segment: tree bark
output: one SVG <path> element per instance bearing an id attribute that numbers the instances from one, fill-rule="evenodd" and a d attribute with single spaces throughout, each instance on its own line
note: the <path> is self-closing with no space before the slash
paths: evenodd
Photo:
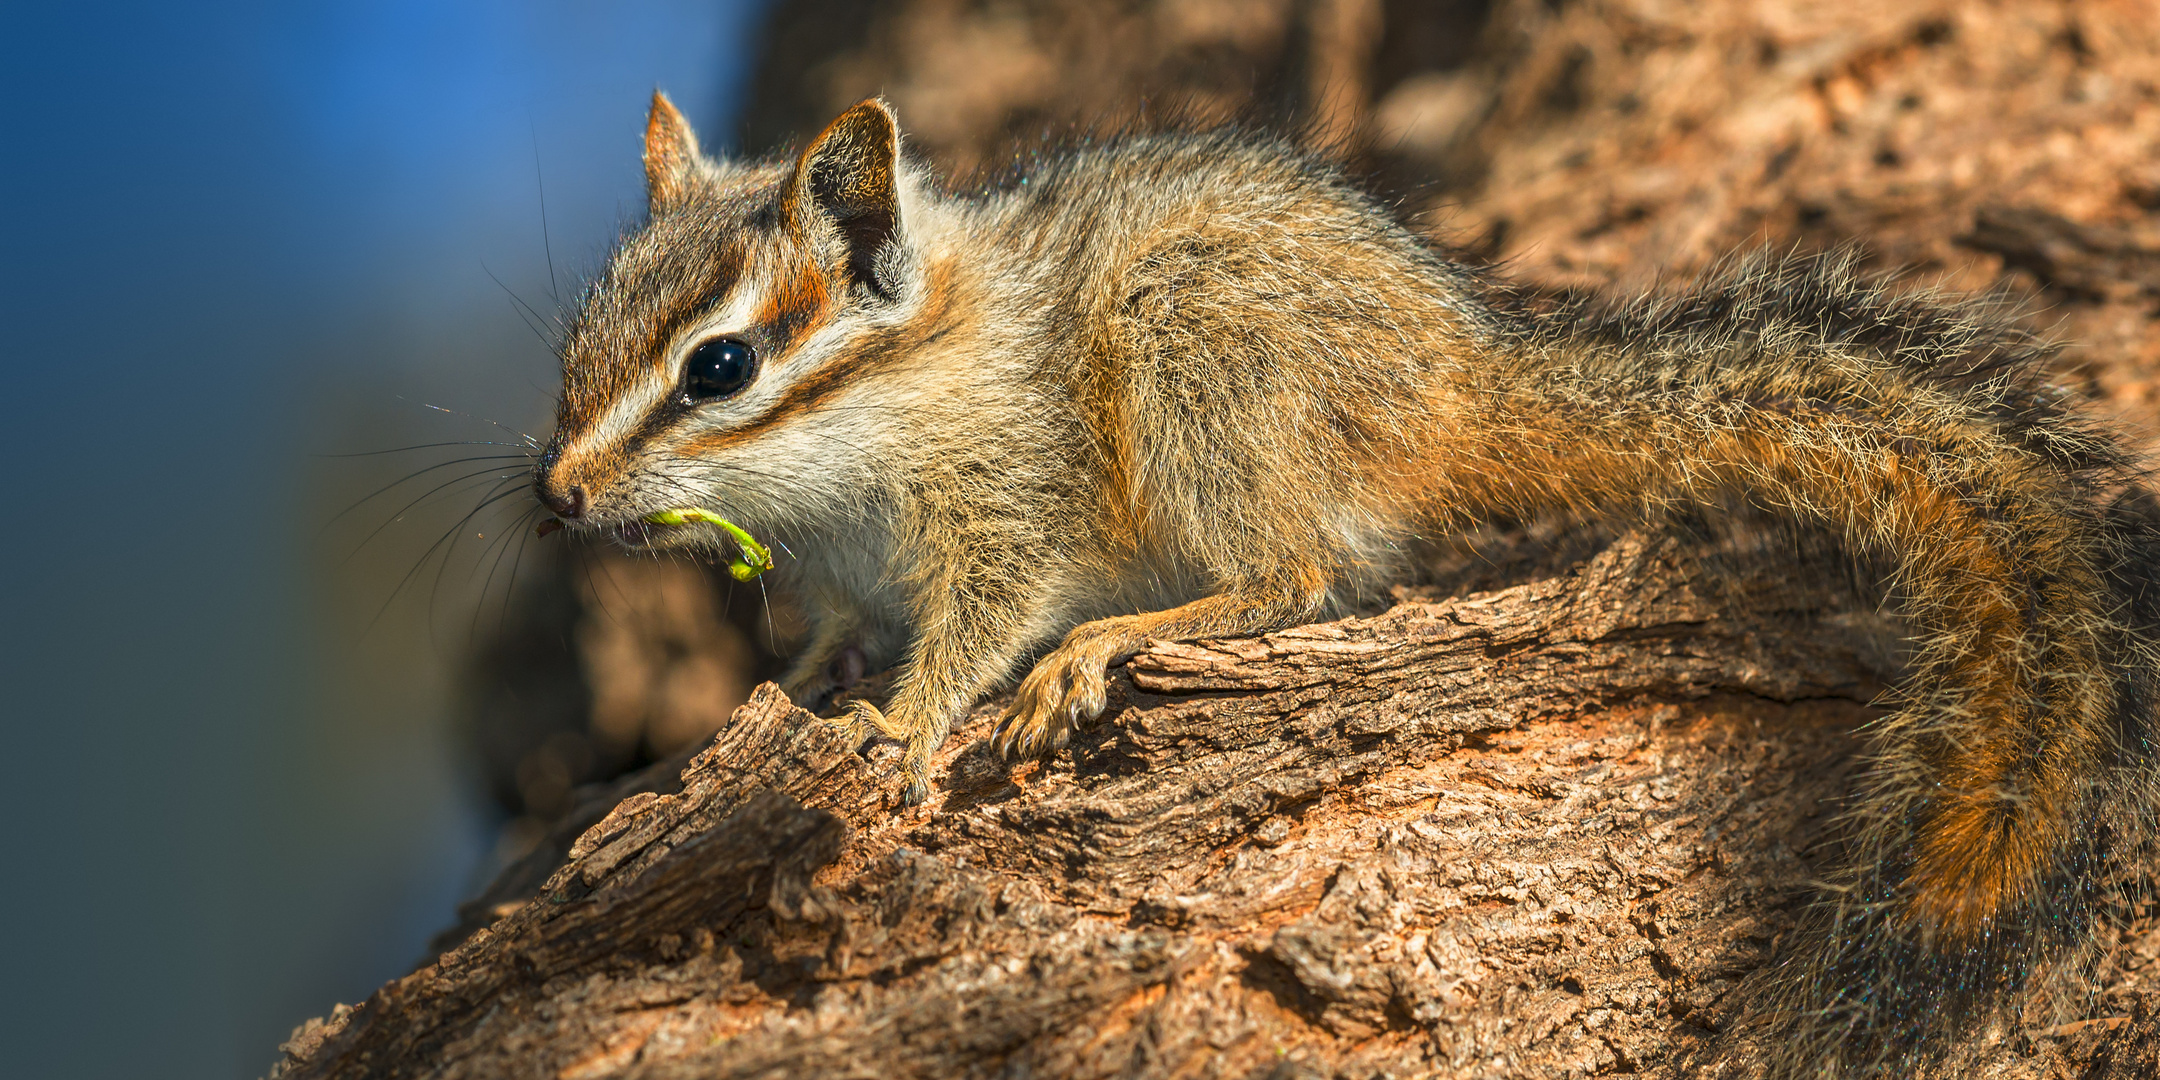
<path id="1" fill-rule="evenodd" d="M 1385 612 L 1243 640 L 1153 644 L 1119 672 L 1110 712 L 1053 762 L 1006 769 L 981 742 L 997 703 L 980 707 L 939 756 L 931 804 L 897 809 L 890 747 L 862 755 L 768 684 L 670 781 L 664 763 L 571 844 L 545 883 L 425 968 L 295 1034 L 279 1077 L 1193 1076 L 1566 1075 L 1669 1071 L 1746 1072 L 1754 1048 L 1727 1030 L 1739 981 L 1777 957 L 1852 769 L 1857 729 L 1889 664 L 1881 622 L 1852 614 L 1835 560 L 1761 561 L 1705 572 L 1674 543 L 1626 536 L 1575 568 L 1509 588 L 1437 601 L 1410 595 Z M 1960 1067 L 2036 1077 L 2074 1065 L 2107 1076 L 2151 1018 L 2111 1000 L 2072 1032 L 2012 1032 Z"/>

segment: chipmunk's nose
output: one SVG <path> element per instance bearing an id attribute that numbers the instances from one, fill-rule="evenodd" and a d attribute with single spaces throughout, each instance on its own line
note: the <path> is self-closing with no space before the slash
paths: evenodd
<path id="1" fill-rule="evenodd" d="M 539 486 L 538 496 L 543 505 L 565 521 L 580 519 L 587 509 L 587 498 L 583 485 L 572 485 L 565 491 L 559 490 L 544 480 Z"/>

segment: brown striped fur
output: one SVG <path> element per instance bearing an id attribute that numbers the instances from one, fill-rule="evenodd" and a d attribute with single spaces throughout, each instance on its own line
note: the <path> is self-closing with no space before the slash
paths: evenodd
<path id="1" fill-rule="evenodd" d="M 569 335 L 559 427 L 535 483 L 556 499 L 575 484 L 591 501 L 585 525 L 655 546 L 720 546 L 703 525 L 648 533 L 633 524 L 659 508 L 701 505 L 785 544 L 816 625 L 787 685 L 806 704 L 822 700 L 844 649 L 900 668 L 887 710 L 855 705 L 840 722 L 903 741 L 909 799 L 926 794 L 929 756 L 970 701 L 1025 670 L 995 743 L 1008 753 L 1048 753 L 1105 706 L 1105 669 L 1153 639 L 1251 634 L 1340 610 L 1401 574 L 1414 544 L 1499 516 L 1566 514 L 1652 524 L 1670 510 L 1744 503 L 1840 537 L 1856 553 L 1885 560 L 1916 651 L 1892 715 L 1872 733 L 1873 765 L 1841 869 L 1792 959 L 1756 996 L 1790 1025 L 1772 1071 L 1833 1073 L 1939 1045 L 1919 1038 L 1973 1022 L 2012 990 L 2075 976 L 2091 938 L 2090 881 L 2149 832 L 2155 550 L 2144 500 L 2113 443 L 2063 407 L 2038 368 L 2046 353 L 1984 304 L 1889 291 L 1838 260 L 1743 259 L 1692 292 L 1620 303 L 1589 299 L 1538 307 L 1434 253 L 1325 167 L 1267 138 L 1227 134 L 1137 137 L 1041 158 L 1010 186 L 968 197 L 944 193 L 900 156 L 891 110 L 874 100 L 848 111 L 791 163 L 710 161 L 665 98 L 656 98 L 645 152 L 653 211 L 589 290 Z M 717 334 L 751 342 L 764 363 L 751 387 L 724 402 L 683 402 L 678 372 L 690 347 Z"/>

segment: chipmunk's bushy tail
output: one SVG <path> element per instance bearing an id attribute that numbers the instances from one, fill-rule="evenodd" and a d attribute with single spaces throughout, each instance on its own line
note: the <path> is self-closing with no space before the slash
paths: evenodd
<path id="1" fill-rule="evenodd" d="M 1891 588 L 1914 639 L 1908 674 L 1870 735 L 1870 770 L 1847 819 L 1843 867 L 1833 870 L 1799 949 L 1757 989 L 1758 1014 L 1782 1017 L 1773 1072 L 1845 1074 L 1914 1052 L 1873 1035 L 1930 1030 L 2064 975 L 2070 987 L 2089 953 L 2100 881 L 2151 836 L 2155 675 L 2160 669 L 2160 544 L 2151 503 L 2116 442 L 2071 413 L 2042 377 L 2047 349 L 2013 328 L 1997 304 L 1891 292 L 1837 258 L 1741 261 L 1685 295 L 1618 304 L 1570 303 L 1522 312 L 1497 349 L 1520 360 L 1480 392 L 1491 434 L 1454 452 L 1471 467 L 1444 480 L 1464 507 L 1521 511 L 1642 509 L 1740 499 L 1818 527 L 1892 567 Z"/>

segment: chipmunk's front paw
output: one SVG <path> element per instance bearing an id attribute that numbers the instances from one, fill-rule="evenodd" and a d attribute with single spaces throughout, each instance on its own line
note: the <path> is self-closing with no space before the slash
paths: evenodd
<path id="1" fill-rule="evenodd" d="M 1106 670 L 1110 656 L 1091 639 L 1077 633 L 1058 648 L 1042 659 L 1022 682 L 1012 702 L 991 734 L 992 746 L 1007 759 L 1042 756 L 1065 746 L 1076 723 L 1101 715 L 1106 706 Z"/>
<path id="2" fill-rule="evenodd" d="M 847 743 L 859 749 L 865 746 L 874 737 L 880 735 L 896 738 L 904 738 L 894 733 L 892 724 L 878 708 L 867 700 L 850 701 L 836 716 L 826 721 L 840 730 Z"/>
<path id="3" fill-rule="evenodd" d="M 902 760 L 902 772 L 906 782 L 901 801 L 903 806 L 916 806 L 928 799 L 928 774 L 933 747 L 926 735 L 903 722 L 890 717 L 867 700 L 849 701 L 842 713 L 828 721 L 840 728 L 851 745 L 861 747 L 879 735 L 905 745 L 906 752 Z"/>

